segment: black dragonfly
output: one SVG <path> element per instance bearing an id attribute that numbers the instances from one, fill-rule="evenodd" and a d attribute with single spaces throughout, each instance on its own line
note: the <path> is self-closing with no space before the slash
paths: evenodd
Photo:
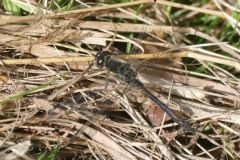
<path id="1" fill-rule="evenodd" d="M 195 133 L 195 129 L 192 128 L 188 123 L 184 121 L 179 119 L 174 113 L 166 104 L 162 102 L 147 89 L 142 82 L 140 82 L 137 78 L 137 72 L 132 69 L 130 65 L 127 63 L 122 62 L 114 59 L 110 57 L 111 53 L 108 51 L 101 51 L 96 54 L 96 63 L 99 68 L 103 68 L 104 67 L 109 71 L 115 74 L 116 77 L 130 85 L 138 89 L 142 90 L 143 93 L 150 99 L 155 103 L 163 110 L 165 111 L 168 116 L 182 127 L 187 130 L 193 133 Z"/>

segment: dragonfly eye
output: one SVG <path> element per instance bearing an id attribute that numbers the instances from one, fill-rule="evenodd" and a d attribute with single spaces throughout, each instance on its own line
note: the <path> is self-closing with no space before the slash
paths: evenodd
<path id="1" fill-rule="evenodd" d="M 101 52 L 98 52 L 96 55 L 96 63 L 97 67 L 102 68 L 104 64 L 104 57 Z"/>

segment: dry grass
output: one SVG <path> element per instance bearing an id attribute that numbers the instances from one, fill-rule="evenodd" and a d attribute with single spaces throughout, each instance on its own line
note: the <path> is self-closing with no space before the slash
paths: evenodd
<path id="1" fill-rule="evenodd" d="M 180 25 L 180 21 L 175 20 L 169 26 L 166 7 L 172 7 L 185 13 L 179 19 L 184 22 L 193 21 L 198 15 L 217 16 L 224 24 L 233 24 L 234 28 L 234 36 L 239 35 L 238 27 L 240 23 L 230 14 L 237 9 L 230 6 L 225 2 L 219 1 L 210 2 L 202 6 L 196 3 L 196 7 L 173 2 L 142 0 L 132 2 L 108 5 L 97 3 L 84 3 L 85 7 L 76 1 L 73 8 L 68 11 L 56 12 L 32 1 L 27 5 L 36 9 L 32 15 L 23 16 L 1 15 L 0 20 L 1 81 L 0 100 L 1 109 L 0 118 L 0 159 L 52 159 L 56 158 L 63 159 L 122 159 L 160 159 L 164 157 L 168 159 L 240 159 L 240 147 L 239 80 L 238 75 L 240 68 L 240 61 L 239 50 L 233 41 L 226 42 L 220 38 L 221 26 L 213 33 L 204 32 L 207 26 L 202 25 L 189 27 Z M 106 71 L 96 68 L 92 62 L 97 51 L 110 47 L 113 52 L 119 51 L 124 52 L 123 48 L 130 44 L 141 54 L 114 55 L 128 61 L 138 68 L 140 79 L 158 96 L 160 100 L 166 103 L 181 117 L 189 120 L 192 126 L 197 130 L 196 135 L 182 129 L 145 97 L 142 93 L 111 76 L 107 90 L 104 91 Z M 143 8 L 140 13 L 130 7 L 141 4 Z M 131 39 L 132 34 L 144 35 L 144 39 L 138 35 Z M 143 59 L 139 63 L 136 59 Z"/>

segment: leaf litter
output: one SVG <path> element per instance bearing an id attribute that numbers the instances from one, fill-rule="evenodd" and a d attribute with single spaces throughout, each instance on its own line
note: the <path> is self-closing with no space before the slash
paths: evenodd
<path id="1" fill-rule="evenodd" d="M 188 12 L 187 16 L 181 18 L 187 20 L 193 18 L 199 13 L 204 13 L 210 16 L 218 16 L 226 23 L 231 20 L 222 9 L 218 11 L 210 8 L 193 7 L 173 2 L 158 1 L 155 4 L 149 1 L 138 1 L 126 3 L 103 5 L 95 5 L 85 8 L 56 13 L 30 15 L 23 17 L 4 15 L 0 18 L 1 49 L 1 119 L 1 156 L 28 159 L 34 159 L 40 156 L 46 149 L 50 152 L 60 146 L 59 157 L 71 158 L 75 156 L 82 159 L 143 159 L 159 159 L 165 157 L 169 159 L 220 159 L 239 159 L 239 126 L 240 122 L 239 105 L 238 72 L 240 67 L 238 49 L 230 43 L 225 43 L 197 27 L 181 27 L 177 24 L 159 24 L 160 20 L 150 15 L 154 13 L 152 6 L 156 4 L 157 14 L 162 13 L 166 6 L 172 6 Z M 143 62 L 136 62 L 140 78 L 154 93 L 160 100 L 167 104 L 180 117 L 187 119 L 198 132 L 194 135 L 183 130 L 140 92 L 127 85 L 120 83 L 110 75 L 107 90 L 104 90 L 106 72 L 98 69 L 94 66 L 90 69 L 88 60 L 82 58 L 91 57 L 98 51 L 107 47 L 112 40 L 114 44 L 109 48 L 119 50 L 129 43 L 146 52 Z M 129 7 L 141 3 L 151 14 L 144 11 L 140 14 Z M 147 35 L 145 39 L 129 39 L 128 33 Z M 207 43 L 199 45 L 194 40 L 192 36 L 204 39 Z M 226 3 L 216 1 L 216 6 L 222 5 L 226 7 Z M 12 150 L 20 145 L 24 145 L 21 150 Z M 173 43 L 169 42 L 169 33 L 173 38 Z M 158 59 L 161 54 L 166 55 L 164 59 Z M 141 23 L 134 23 L 135 18 Z M 38 6 L 42 10 L 46 10 L 42 6 Z M 182 62 L 185 57 L 187 62 Z M 163 31 L 167 33 L 159 33 Z"/>

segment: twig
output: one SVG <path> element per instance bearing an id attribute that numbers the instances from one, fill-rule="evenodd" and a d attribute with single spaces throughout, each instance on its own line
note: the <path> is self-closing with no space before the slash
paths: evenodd
<path id="1" fill-rule="evenodd" d="M 127 7 L 131 6 L 144 4 L 151 3 L 153 4 L 155 2 L 152 0 L 141 0 L 132 2 L 125 3 L 115 4 L 97 7 L 87 8 L 76 10 L 67 11 L 58 13 L 53 13 L 42 15 L 43 18 L 47 19 L 50 18 L 54 18 L 68 16 L 72 15 L 72 16 L 85 13 L 93 13 L 99 11 L 109 10 L 122 7 Z M 200 8 L 182 4 L 178 3 L 171 2 L 159 0 L 155 3 L 167 6 L 173 6 L 171 7 L 181 8 L 189 10 L 197 11 L 201 13 L 213 15 L 218 16 L 225 19 L 226 18 L 222 12 L 218 11 Z M 0 19 L 0 26 L 3 25 L 14 23 L 22 22 L 26 22 L 33 21 L 37 19 L 41 18 L 41 16 L 38 15 L 32 15 L 28 16 L 24 16 L 20 17 L 15 16 L 1 16 Z"/>
<path id="2" fill-rule="evenodd" d="M 195 52 L 185 51 L 181 51 L 183 52 L 168 53 L 148 54 L 139 54 L 119 55 L 113 55 L 116 57 L 122 58 L 127 60 L 130 59 L 154 59 L 173 58 L 179 58 L 186 57 L 193 58 L 197 60 L 205 60 L 210 62 L 224 64 L 230 66 L 236 67 L 236 68 L 240 69 L 240 63 L 237 61 L 233 59 L 227 58 L 229 57 L 223 58 L 222 58 L 218 56 L 204 54 L 200 54 Z M 69 56 L 67 57 L 47 57 L 28 59 L 19 59 L 5 60 L 1 60 L 2 65 L 10 65 L 23 64 L 27 65 L 43 63 L 45 64 L 54 63 L 74 62 L 94 61 L 95 57 L 93 56 L 77 57 L 79 56 Z"/>

